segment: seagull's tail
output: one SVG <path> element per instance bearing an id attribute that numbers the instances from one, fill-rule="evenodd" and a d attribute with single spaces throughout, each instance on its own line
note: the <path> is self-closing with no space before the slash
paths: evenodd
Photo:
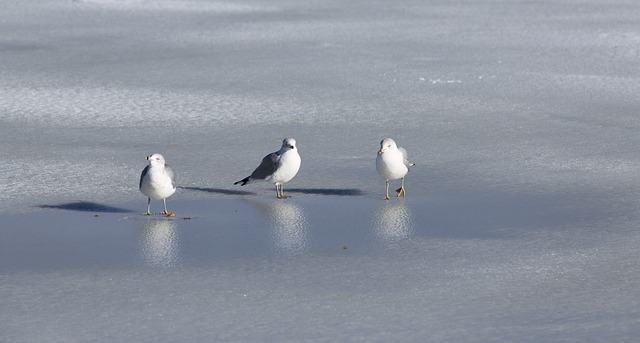
<path id="1" fill-rule="evenodd" d="M 247 177 L 239 181 L 233 183 L 235 184 L 233 185 L 240 184 L 240 186 L 242 186 L 246 185 L 249 181 L 249 177 Z"/>

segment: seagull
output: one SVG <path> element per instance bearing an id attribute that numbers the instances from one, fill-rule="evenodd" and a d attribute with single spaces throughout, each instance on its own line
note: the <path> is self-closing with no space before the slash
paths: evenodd
<path id="1" fill-rule="evenodd" d="M 298 153 L 296 145 L 296 140 L 292 138 L 283 139 L 282 147 L 276 152 L 269 154 L 263 158 L 261 164 L 253 171 L 251 175 L 241 180 L 234 183 L 242 186 L 255 181 L 266 181 L 275 184 L 276 190 L 276 196 L 278 199 L 289 198 L 284 193 L 284 184 L 292 179 L 297 173 L 301 164 L 301 159 Z"/>
<path id="2" fill-rule="evenodd" d="M 146 215 L 151 215 L 150 206 L 151 200 L 163 200 L 164 208 L 164 212 L 160 213 L 169 216 L 173 216 L 174 214 L 167 211 L 166 203 L 166 199 L 176 191 L 175 174 L 169 165 L 165 163 L 165 159 L 161 154 L 155 153 L 145 158 L 149 161 L 149 165 L 145 167 L 141 174 L 139 186 L 140 191 L 148 198 L 148 207 Z"/>
<path id="3" fill-rule="evenodd" d="M 393 139 L 389 138 L 386 138 L 381 141 L 376 161 L 376 167 L 377 171 L 386 181 L 386 193 L 385 200 L 389 200 L 389 180 L 393 180 L 402 179 L 402 183 L 400 188 L 396 190 L 398 197 L 405 197 L 404 178 L 409 171 L 409 167 L 415 165 L 408 161 L 407 152 L 404 148 L 398 147 Z"/>

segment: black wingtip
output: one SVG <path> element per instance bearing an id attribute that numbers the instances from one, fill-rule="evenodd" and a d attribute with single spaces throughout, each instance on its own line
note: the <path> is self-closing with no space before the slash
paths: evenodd
<path id="1" fill-rule="evenodd" d="M 249 180 L 249 177 L 248 177 L 246 178 L 245 178 L 239 181 L 235 182 L 234 181 L 234 185 L 239 184 L 240 182 L 240 186 L 242 186 L 246 185 Z"/>

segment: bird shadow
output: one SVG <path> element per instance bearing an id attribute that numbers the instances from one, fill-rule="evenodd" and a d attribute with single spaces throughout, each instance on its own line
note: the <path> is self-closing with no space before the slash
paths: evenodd
<path id="1" fill-rule="evenodd" d="M 129 213 L 133 212 L 132 210 L 101 204 L 93 202 L 85 201 L 78 201 L 69 203 L 54 205 L 48 205 L 44 204 L 35 206 L 44 209 L 50 209 L 67 210 L 85 212 L 115 213 Z"/>
<path id="2" fill-rule="evenodd" d="M 366 194 L 362 190 L 356 189 L 337 189 L 315 188 L 291 188 L 286 190 L 287 192 L 294 193 L 308 194 L 317 195 L 325 195 L 346 196 L 360 196 Z"/>
<path id="3" fill-rule="evenodd" d="M 351 196 L 358 196 L 366 194 L 358 189 L 336 189 L 314 188 L 292 188 L 286 190 L 286 192 L 303 194 L 322 195 Z M 245 191 L 216 188 L 194 187 L 189 187 L 181 186 L 177 188 L 186 190 L 206 192 L 227 195 L 255 195 L 258 193 Z"/>
<path id="4" fill-rule="evenodd" d="M 183 186 L 179 187 L 178 188 L 186 190 L 212 193 L 228 195 L 254 195 L 257 193 L 245 191 L 233 190 L 217 188 L 192 187 L 181 187 Z"/>

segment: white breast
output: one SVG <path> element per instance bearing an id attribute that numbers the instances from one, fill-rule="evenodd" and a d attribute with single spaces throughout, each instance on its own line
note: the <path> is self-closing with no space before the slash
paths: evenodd
<path id="1" fill-rule="evenodd" d="M 281 160 L 281 165 L 274 173 L 269 181 L 275 184 L 283 184 L 289 181 L 296 175 L 299 170 L 301 163 L 301 159 L 297 151 L 298 150 L 288 150 L 282 155 Z"/>
<path id="2" fill-rule="evenodd" d="M 158 200 L 165 199 L 170 196 L 175 192 L 176 188 L 173 186 L 172 181 L 168 174 L 165 172 L 164 168 L 150 167 L 142 182 L 140 189 L 141 192 L 148 197 L 154 200 Z"/>
<path id="3" fill-rule="evenodd" d="M 404 164 L 404 160 L 403 156 L 401 152 L 397 150 L 393 151 L 387 151 L 382 154 L 378 154 L 376 161 L 376 168 L 378 173 L 383 177 L 388 180 L 394 180 L 399 179 L 405 176 L 408 171 L 408 167 Z"/>

